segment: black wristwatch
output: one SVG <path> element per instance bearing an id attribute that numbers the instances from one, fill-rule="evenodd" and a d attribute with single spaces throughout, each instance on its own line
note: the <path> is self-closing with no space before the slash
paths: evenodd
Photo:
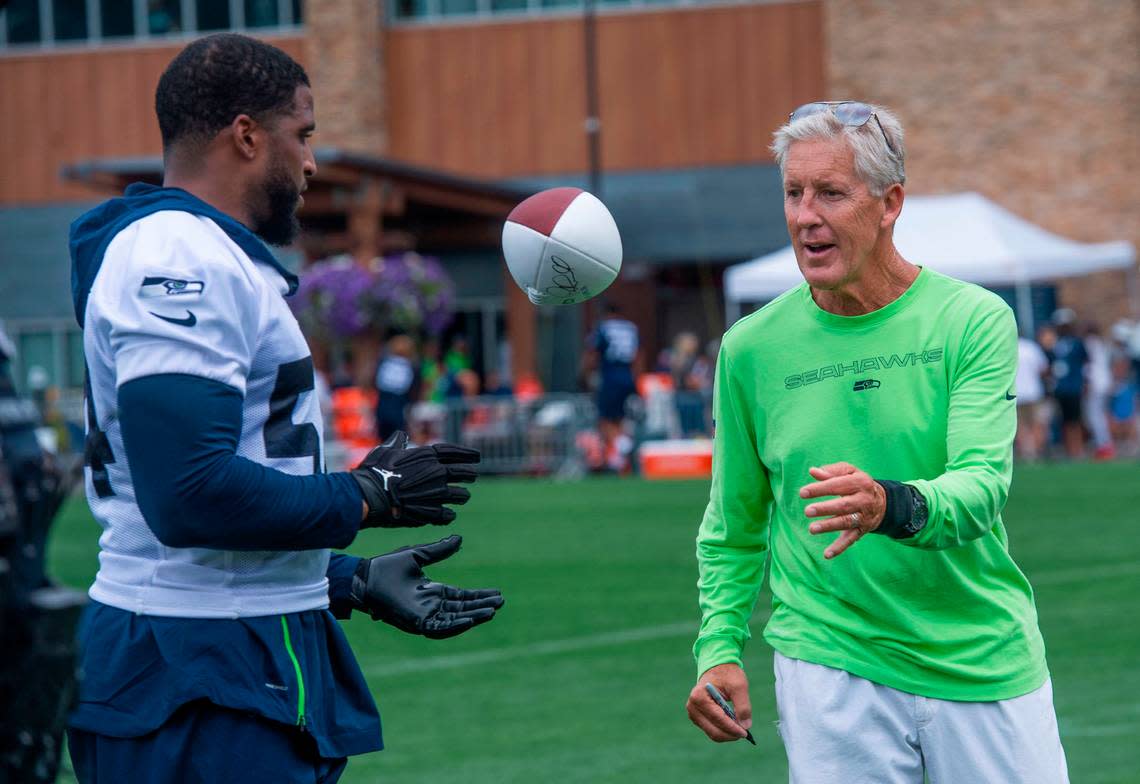
<path id="1" fill-rule="evenodd" d="M 906 537 L 913 536 L 923 529 L 928 521 L 929 509 L 925 498 L 917 489 L 910 485 L 904 485 L 910 492 L 912 504 L 910 517 L 905 526 L 906 533 Z"/>
<path id="2" fill-rule="evenodd" d="M 927 524 L 929 512 L 926 500 L 918 490 L 910 485 L 891 480 L 874 480 L 884 488 L 886 496 L 886 507 L 882 523 L 874 532 L 883 534 L 895 539 L 905 539 L 915 536 Z"/>

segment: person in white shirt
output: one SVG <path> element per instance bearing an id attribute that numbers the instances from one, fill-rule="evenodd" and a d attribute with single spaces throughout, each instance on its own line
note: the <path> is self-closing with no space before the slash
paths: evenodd
<path id="1" fill-rule="evenodd" d="M 1089 358 L 1086 368 L 1086 378 L 1087 382 L 1083 409 L 1085 421 L 1093 441 L 1093 459 L 1102 460 L 1115 458 L 1115 446 L 1111 435 L 1108 418 L 1109 404 L 1113 386 L 1112 358 L 1110 344 L 1102 337 L 1099 325 L 1090 321 L 1086 326 L 1084 340 Z"/>
<path id="2" fill-rule="evenodd" d="M 1045 379 L 1049 371 L 1049 361 L 1041 347 L 1032 339 L 1023 336 L 1018 338 L 1018 368 L 1015 380 L 1015 391 L 1017 398 L 1017 430 L 1015 442 L 1018 455 L 1024 459 L 1035 460 L 1041 457 L 1046 444 L 1046 425 L 1041 414 L 1041 408 L 1048 403 L 1045 399 Z"/>

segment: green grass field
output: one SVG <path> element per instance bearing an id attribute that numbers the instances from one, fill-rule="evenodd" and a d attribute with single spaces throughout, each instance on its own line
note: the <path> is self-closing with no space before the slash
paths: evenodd
<path id="1" fill-rule="evenodd" d="M 707 482 L 658 483 L 597 479 L 563 485 L 534 480 L 483 480 L 452 530 L 467 537 L 462 553 L 431 571 L 435 578 L 470 587 L 500 586 L 507 601 L 497 620 L 455 640 L 428 642 L 360 617 L 346 624 L 348 634 L 380 707 L 387 750 L 351 761 L 344 782 L 518 783 L 609 782 L 659 784 L 708 780 L 786 782 L 786 763 L 775 731 L 770 649 L 762 642 L 758 623 L 746 659 L 753 687 L 757 749 L 745 744 L 715 745 L 689 724 L 682 706 L 695 677 L 690 648 L 697 624 L 693 540 L 707 493 Z M 1136 512 L 1137 464 L 1019 467 L 1005 516 L 1014 556 L 1033 582 L 1050 661 L 1060 725 L 1074 784 L 1140 783 L 1140 619 L 1140 524 Z M 70 584 L 86 588 L 96 569 L 97 529 L 82 498 L 71 501 L 54 530 L 50 553 L 53 575 Z M 370 554 L 443 535 L 442 529 L 369 532 L 357 538 L 353 553 Z"/>

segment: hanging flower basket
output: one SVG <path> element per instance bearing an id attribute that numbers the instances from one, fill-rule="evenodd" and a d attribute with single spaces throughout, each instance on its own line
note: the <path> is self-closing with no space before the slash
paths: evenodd
<path id="1" fill-rule="evenodd" d="M 389 330 L 438 335 L 449 325 L 454 315 L 454 286 L 438 260 L 412 253 L 372 259 L 366 266 L 345 255 L 316 262 L 303 271 L 298 290 L 289 302 L 306 334 L 317 339 L 336 343 L 363 335 L 383 335 Z"/>

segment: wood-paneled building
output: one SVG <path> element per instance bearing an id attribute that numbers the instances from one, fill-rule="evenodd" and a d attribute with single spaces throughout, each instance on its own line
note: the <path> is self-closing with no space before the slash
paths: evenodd
<path id="1" fill-rule="evenodd" d="M 510 197 L 557 184 L 588 185 L 590 164 L 586 128 L 587 44 L 582 1 L 431 0 L 394 5 L 385 18 L 378 0 L 314 0 L 278 3 L 277 15 L 253 16 L 251 4 L 224 0 L 134 1 L 131 19 L 115 19 L 111 2 L 92 0 L 83 19 L 63 17 L 58 2 L 11 3 L 0 15 L 0 132 L 13 154 L 0 179 L 0 266 L 0 313 L 34 360 L 47 365 L 54 382 L 73 384 L 74 347 L 66 286 L 66 225 L 84 206 L 105 197 L 133 175 L 153 177 L 161 146 L 152 101 L 159 74 L 189 36 L 223 26 L 261 35 L 299 60 L 311 74 L 317 102 L 318 145 L 333 154 L 431 175 L 493 195 L 479 210 L 451 214 L 458 227 L 446 248 L 382 205 L 370 240 L 380 250 L 414 248 L 439 253 L 459 285 L 460 320 L 483 370 L 501 364 L 508 344 L 515 373 L 537 372 L 550 388 L 573 388 L 582 338 L 597 310 L 591 307 L 538 312 L 503 274 L 494 227 L 505 215 Z M 791 107 L 823 93 L 823 22 L 820 2 L 627 3 L 599 5 L 594 48 L 603 196 L 618 217 L 626 247 L 626 272 L 611 291 L 642 328 L 649 357 L 684 326 L 712 338 L 724 327 L 717 287 L 721 267 L 781 243 L 778 183 L 767 150 L 771 131 Z M 308 248 L 351 249 L 348 214 L 330 218 L 329 209 L 363 199 L 357 189 L 350 198 L 309 199 L 301 221 L 324 238 Z M 327 193 L 376 186 L 391 191 L 392 178 L 377 169 L 356 179 L 328 180 L 333 170 L 321 166 Z"/>
<path id="2" fill-rule="evenodd" d="M 452 220 L 451 245 L 438 251 L 460 287 L 460 320 L 484 370 L 503 362 L 502 342 L 510 343 L 515 371 L 535 370 L 555 389 L 575 386 L 576 358 L 595 306 L 536 311 L 506 277 L 498 254 L 495 211 L 454 209 L 465 188 L 516 195 L 558 184 L 591 184 L 586 78 L 593 51 L 602 196 L 618 218 L 627 254 L 623 274 L 610 293 L 640 325 L 650 357 L 683 328 L 714 338 L 724 325 L 718 287 L 722 268 L 784 244 L 778 176 L 767 151 L 772 131 L 796 104 L 820 98 L 859 97 L 883 101 L 899 112 L 908 130 L 908 188 L 921 194 L 974 189 L 1054 231 L 1082 240 L 1128 238 L 1139 244 L 1134 171 L 1140 12 L 1134 4 L 1092 4 L 1082 10 L 1057 0 L 1021 0 L 1001 8 L 981 0 L 929 7 L 904 0 L 867 4 L 852 0 L 598 0 L 594 44 L 589 47 L 582 0 L 184 0 L 10 0 L 0 14 L 0 134 L 8 154 L 0 179 L 0 316 L 18 333 L 30 361 L 44 355 L 54 379 L 66 385 L 74 347 L 67 289 L 67 222 L 107 192 L 59 174 L 74 163 L 111 162 L 122 170 L 160 153 L 152 96 L 160 71 L 190 36 L 218 29 L 243 30 L 271 41 L 305 64 L 316 90 L 320 148 L 454 183 L 459 190 L 433 214 Z M 308 222 L 330 248 L 352 246 L 346 203 L 358 205 L 356 225 L 379 250 L 432 245 L 402 215 L 400 198 L 369 202 L 369 188 L 390 193 L 392 180 L 374 171 L 359 180 L 328 170 L 328 203 L 311 202 Z M 1121 284 L 1110 276 L 1087 283 L 1065 284 L 1057 297 L 1107 321 L 1128 311 Z M 360 217 L 373 202 L 375 226 Z"/>

